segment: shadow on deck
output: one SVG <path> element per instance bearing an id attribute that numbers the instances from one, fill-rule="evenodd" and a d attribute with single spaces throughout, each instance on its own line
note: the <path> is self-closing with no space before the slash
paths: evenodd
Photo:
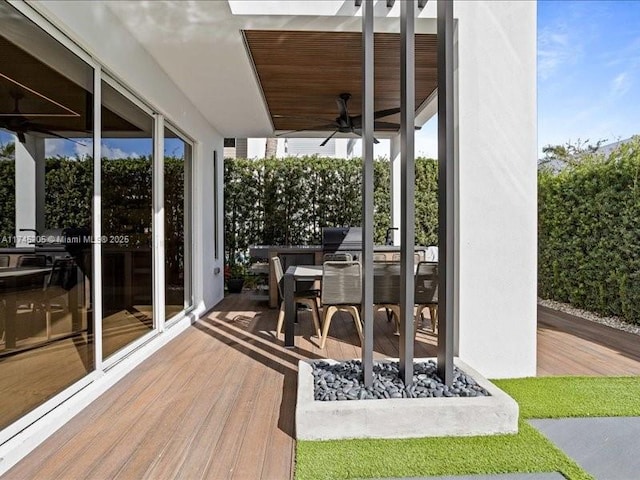
<path id="1" fill-rule="evenodd" d="M 350 316 L 334 317 L 326 349 L 319 350 L 309 313 L 302 312 L 296 330 L 296 350 L 283 349 L 283 340 L 274 338 L 277 311 L 268 309 L 242 295 L 230 295 L 205 317 L 147 360 L 58 431 L 4 476 L 11 479 L 38 478 L 135 478 L 284 479 L 292 477 L 294 457 L 294 416 L 298 360 L 313 358 L 355 359 L 360 356 L 359 340 Z M 617 350 L 605 333 L 571 334 L 578 326 L 573 319 L 564 319 L 541 311 L 538 339 L 538 372 L 542 375 L 575 374 L 640 374 L 640 362 Z M 398 337 L 393 335 L 393 326 L 381 311 L 376 315 L 374 357 L 398 357 Z M 428 332 L 420 331 L 415 346 L 415 356 L 435 356 L 435 337 Z M 638 337 L 625 339 L 630 346 L 637 345 Z M 602 336 L 609 340 L 598 343 Z"/>

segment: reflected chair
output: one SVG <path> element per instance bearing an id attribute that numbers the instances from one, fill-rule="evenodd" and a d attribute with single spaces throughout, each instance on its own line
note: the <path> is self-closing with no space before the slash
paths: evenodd
<path id="1" fill-rule="evenodd" d="M 375 311 L 381 308 L 385 308 L 388 320 L 395 319 L 396 328 L 395 335 L 399 335 L 400 303 L 400 264 L 397 262 L 376 262 L 374 265 L 374 288 L 373 297 Z"/>
<path id="2" fill-rule="evenodd" d="M 323 284 L 321 296 L 321 302 L 323 306 L 323 327 L 320 348 L 324 348 L 333 315 L 339 311 L 350 313 L 353 319 L 362 344 L 363 338 L 362 325 L 360 317 L 360 311 L 362 299 L 362 283 L 361 264 L 356 261 L 347 261 L 345 262 L 324 262 L 323 267 Z"/>
<path id="3" fill-rule="evenodd" d="M 306 290 L 304 291 L 296 291 L 294 295 L 294 302 L 310 307 L 317 337 L 321 338 L 321 333 L 319 320 L 320 318 L 317 300 L 317 290 Z M 283 287 L 284 274 L 280 258 L 274 255 L 271 260 L 274 270 L 276 280 L 281 299 L 276 331 L 276 336 L 279 337 L 281 333 L 284 322 L 285 310 L 285 305 Z"/>
<path id="4" fill-rule="evenodd" d="M 20 255 L 17 260 L 17 267 L 37 267 L 35 268 L 42 267 L 46 266 L 46 255 Z"/>
<path id="5" fill-rule="evenodd" d="M 422 313 L 425 308 L 429 308 L 432 332 L 435 333 L 437 327 L 438 301 L 438 286 L 439 278 L 437 262 L 420 262 L 418 264 L 415 279 L 415 304 L 417 305 L 416 320 L 415 322 L 417 331 L 418 320 L 422 318 Z"/>

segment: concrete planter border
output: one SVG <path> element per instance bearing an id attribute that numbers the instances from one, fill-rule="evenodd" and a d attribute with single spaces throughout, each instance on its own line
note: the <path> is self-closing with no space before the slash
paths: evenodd
<path id="1" fill-rule="evenodd" d="M 324 440 L 358 438 L 408 438 L 450 436 L 468 436 L 517 433 L 519 408 L 514 400 L 461 360 L 455 358 L 455 364 L 492 395 L 485 397 L 467 397 L 359 400 L 325 402 L 313 400 L 313 388 L 312 361 L 302 359 L 299 363 L 296 414 L 296 438 L 300 440 Z M 431 359 L 421 357 L 414 362 L 423 362 Z M 334 360 L 324 360 L 330 363 L 339 363 Z M 397 361 L 396 358 L 383 361 Z"/>

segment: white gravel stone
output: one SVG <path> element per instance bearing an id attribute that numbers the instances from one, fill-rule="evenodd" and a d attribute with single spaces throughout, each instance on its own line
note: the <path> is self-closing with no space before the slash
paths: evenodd
<path id="1" fill-rule="evenodd" d="M 622 320 L 618 317 L 613 316 L 609 317 L 602 317 L 592 312 L 580 309 L 568 304 L 555 301 L 538 298 L 538 304 L 543 306 L 569 314 L 597 323 L 605 325 L 619 330 L 638 335 L 640 335 L 640 325 L 631 324 Z"/>

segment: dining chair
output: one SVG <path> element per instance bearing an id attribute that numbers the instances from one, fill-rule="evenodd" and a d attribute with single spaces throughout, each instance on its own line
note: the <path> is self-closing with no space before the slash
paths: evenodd
<path id="1" fill-rule="evenodd" d="M 351 261 L 354 259 L 353 258 L 352 254 L 345 252 L 336 253 L 338 252 L 334 253 L 325 253 L 323 256 L 323 262 L 332 261 Z"/>
<path id="2" fill-rule="evenodd" d="M 362 325 L 360 317 L 360 311 L 362 299 L 362 283 L 361 264 L 356 261 L 328 261 L 323 264 L 323 279 L 321 297 L 321 302 L 323 306 L 323 327 L 320 348 L 324 348 L 332 318 L 337 312 L 342 311 L 351 314 L 361 341 L 363 340 Z"/>
<path id="3" fill-rule="evenodd" d="M 417 267 L 415 279 L 415 303 L 417 307 L 416 319 L 415 323 L 417 328 L 419 318 L 421 318 L 422 312 L 425 308 L 429 308 L 432 333 L 435 333 L 437 325 L 438 303 L 438 285 L 439 279 L 437 262 L 420 262 Z"/>
<path id="4" fill-rule="evenodd" d="M 46 267 L 46 255 L 20 255 L 17 260 L 17 267 Z"/>
<path id="5" fill-rule="evenodd" d="M 321 338 L 321 333 L 319 319 L 320 318 L 317 300 L 317 290 L 305 290 L 294 292 L 294 302 L 309 306 L 311 311 L 317 338 Z M 284 274 L 280 258 L 274 255 L 271 259 L 279 292 L 281 298 L 276 330 L 276 336 L 279 337 L 281 333 L 284 322 L 285 312 L 285 307 L 283 285 Z"/>
<path id="6" fill-rule="evenodd" d="M 387 261 L 387 257 L 385 253 L 375 252 L 373 254 L 373 261 L 376 262 L 385 262 Z"/>
<path id="7" fill-rule="evenodd" d="M 395 335 L 399 335 L 400 303 L 400 263 L 396 262 L 374 262 L 374 287 L 373 298 L 375 311 L 385 307 L 388 320 L 395 319 L 396 328 Z"/>
<path id="8" fill-rule="evenodd" d="M 47 280 L 44 290 L 44 301 L 47 339 L 51 339 L 52 311 L 52 299 L 65 298 L 68 307 L 68 293 L 78 284 L 78 266 L 73 258 L 65 258 L 63 259 L 56 259 L 53 264 L 51 272 Z M 64 306 L 61 307 L 64 312 Z"/>
<path id="9" fill-rule="evenodd" d="M 422 261 L 422 256 L 420 253 L 416 252 L 414 254 L 414 265 L 418 265 L 419 262 Z M 392 261 L 396 262 L 400 262 L 401 258 L 401 254 L 399 253 L 393 253 L 392 256 Z"/>

